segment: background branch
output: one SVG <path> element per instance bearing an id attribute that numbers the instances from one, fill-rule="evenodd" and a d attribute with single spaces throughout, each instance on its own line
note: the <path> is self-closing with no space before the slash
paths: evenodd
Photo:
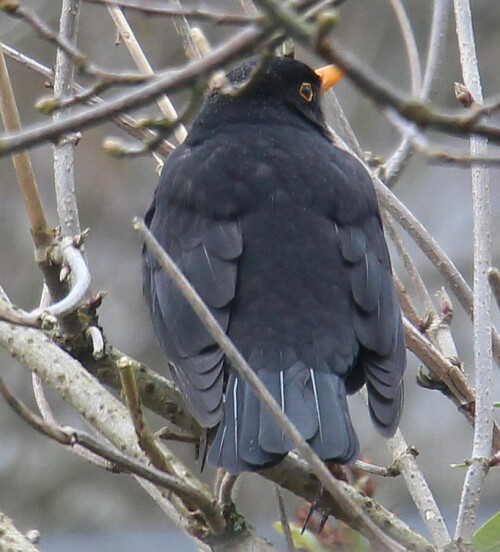
<path id="1" fill-rule="evenodd" d="M 472 185 L 474 252 L 474 297 L 473 301 L 474 321 L 474 352 L 476 399 L 474 440 L 472 455 L 465 479 L 459 509 L 455 537 L 471 543 L 475 524 L 483 482 L 488 470 L 491 453 L 491 440 L 493 428 L 492 363 L 492 350 L 491 345 L 492 327 L 490 307 L 491 301 L 491 293 L 486 274 L 491 266 L 491 242 L 489 173 L 487 167 L 474 165 L 471 173 Z M 483 99 L 475 45 L 470 4 L 468 0 L 454 0 L 455 16 L 462 71 L 464 82 L 476 103 L 481 104 Z M 487 142 L 485 138 L 472 136 L 470 146 L 472 155 L 487 156 Z"/>

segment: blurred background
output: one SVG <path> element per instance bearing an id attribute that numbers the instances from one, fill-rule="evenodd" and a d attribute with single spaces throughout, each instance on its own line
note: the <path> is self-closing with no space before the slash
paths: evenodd
<path id="1" fill-rule="evenodd" d="M 157 550 L 162 549 L 195 550 L 190 541 L 179 533 L 150 498 L 127 476 L 104 473 L 27 428 L 0 400 L 0 510 L 12 518 L 21 530 L 36 528 L 43 534 L 40 549 L 47 552 L 62 550 Z M 133 216 L 145 214 L 157 180 L 153 157 L 117 160 L 104 153 L 101 142 L 106 136 L 123 136 L 115 126 L 108 124 L 86 131 L 76 151 L 76 182 L 82 227 L 92 229 L 85 246 L 93 277 L 92 290 L 109 292 L 99 312 L 109 342 L 162 373 L 167 373 L 165 362 L 157 346 L 142 297 L 140 277 L 140 243 L 130 224 Z M 407 441 L 420 451 L 419 461 L 452 530 L 465 470 L 449 467 L 471 456 L 472 430 L 455 406 L 438 392 L 421 389 L 414 380 L 419 363 L 410 353 L 406 381 L 406 405 L 401 426 Z M 439 242 L 471 285 L 472 281 L 472 226 L 470 170 L 431 163 L 419 156 L 413 157 L 394 191 Z M 334 33 L 335 39 L 396 88 L 407 91 L 410 83 L 406 53 L 400 31 L 389 0 L 349 0 L 339 8 L 340 22 Z M 0 163 L 0 282 L 15 304 L 28 310 L 37 307 L 43 279 L 34 261 L 27 219 L 10 158 L 2 157 Z M 334 88 L 364 150 L 383 158 L 389 157 L 400 139 L 381 113 L 345 79 Z M 135 70 L 124 45 L 115 45 L 116 31 L 105 7 L 82 3 L 78 46 L 102 67 L 112 70 Z M 491 96 L 500 90 L 500 9 L 497 0 L 485 0 L 473 3 L 475 31 L 485 96 Z M 128 12 L 129 19 L 153 66 L 158 70 L 186 62 L 181 42 L 169 19 Z M 242 475 L 238 484 L 237 508 L 266 535 L 272 535 L 271 521 L 279 519 L 274 489 L 256 475 Z M 452 85 L 461 79 L 453 16 L 451 12 L 444 50 L 432 101 L 442 109 L 458 108 Z M 56 58 L 54 48 L 39 38 L 24 22 L 0 15 L 1 40 L 50 67 Z M 42 78 L 8 59 L 23 125 L 27 127 L 47 118 L 34 110 L 34 101 L 48 93 Z M 362 444 L 362 457 L 384 465 L 392 462 L 359 397 L 350 399 L 351 414 Z M 411 524 L 424 531 L 401 478 L 379 481 L 376 498 Z M 42 146 L 31 150 L 31 158 L 50 222 L 57 224 L 53 184 L 52 147 Z M 473 385 L 472 367 L 473 355 L 472 325 L 456 300 L 452 328 L 460 357 Z M 424 66 L 430 28 L 432 1 L 404 2 L 415 33 Z M 1 373 L 24 400 L 33 406 L 30 373 L 0 349 Z M 498 191 L 499 169 L 491 168 L 494 265 L 500 266 L 500 195 Z M 490 471 L 480 510 L 481 521 L 497 511 L 500 503 L 500 469 Z M 410 241 L 404 237 L 433 295 L 444 284 L 437 272 Z M 60 1 L 27 0 L 22 3 L 32 8 L 57 30 Z M 48 392 L 58 419 L 63 424 L 81 425 L 77 415 L 60 398 Z M 239 11 L 239 4 L 233 0 L 185 3 L 190 7 Z M 231 28 L 203 23 L 201 27 L 214 45 L 233 32 Z M 198 474 L 191 446 L 172 444 L 172 448 Z M 467 151 L 469 142 L 431 133 L 437 143 Z M 317 67 L 321 62 L 298 48 L 296 57 Z M 156 105 L 150 105 L 134 115 L 158 116 Z M 291 515 L 300 501 L 287 493 Z M 209 468 L 202 476 L 209 482 L 215 475 Z M 398 259 L 393 255 L 396 270 L 403 274 Z M 497 391 L 500 370 L 494 367 Z M 183 95 L 172 98 L 182 106 Z M 162 421 L 154 419 L 151 423 L 158 429 Z M 495 321 L 499 324 L 498 311 L 493 306 Z"/>

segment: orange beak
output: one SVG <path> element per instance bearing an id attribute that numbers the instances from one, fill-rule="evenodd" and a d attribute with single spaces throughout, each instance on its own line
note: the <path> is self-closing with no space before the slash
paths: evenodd
<path id="1" fill-rule="evenodd" d="M 324 94 L 328 90 L 335 84 L 344 76 L 344 72 L 339 68 L 333 64 L 332 65 L 328 65 L 315 70 L 316 75 L 321 79 L 321 93 Z"/>

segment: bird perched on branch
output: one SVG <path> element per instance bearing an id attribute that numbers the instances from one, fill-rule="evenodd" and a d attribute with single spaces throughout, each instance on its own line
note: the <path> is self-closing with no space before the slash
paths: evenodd
<path id="1" fill-rule="evenodd" d="M 181 269 L 290 420 L 321 458 L 344 464 L 354 461 L 360 447 L 350 419 L 346 397 L 367 384 L 371 418 L 384 436 L 393 435 L 400 417 L 403 397 L 402 377 L 405 366 L 405 345 L 400 313 L 392 280 L 391 267 L 372 180 L 358 159 L 332 145 L 320 105 L 321 94 L 341 76 L 333 65 L 316 71 L 289 57 L 273 58 L 265 69 L 250 76 L 256 64 L 246 61 L 227 76 L 232 84 L 250 83 L 230 94 L 215 90 L 208 96 L 185 141 L 167 159 L 145 223 Z M 242 377 L 235 371 L 182 295 L 146 248 L 143 253 L 143 286 L 154 329 L 189 408 L 200 424 L 215 433 L 208 457 L 209 463 L 232 472 L 251 471 L 277 462 L 294 447 Z"/>

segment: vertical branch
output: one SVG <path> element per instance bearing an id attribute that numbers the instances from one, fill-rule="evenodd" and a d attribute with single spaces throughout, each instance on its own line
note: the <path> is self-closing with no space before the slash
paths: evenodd
<path id="1" fill-rule="evenodd" d="M 32 235 L 36 248 L 41 247 L 49 243 L 52 238 L 52 233 L 46 218 L 38 190 L 29 156 L 26 150 L 12 155 L 17 178 L 24 200 L 30 222 Z M 20 129 L 21 125 L 18 111 L 3 51 L 0 43 L 0 110 L 6 131 L 15 131 Z"/>
<path id="2" fill-rule="evenodd" d="M 79 136 L 73 133 L 61 137 L 54 148 L 54 171 L 57 208 L 61 229 L 63 235 L 73 236 L 80 233 L 80 227 L 75 190 L 74 165 L 74 149 Z M 60 48 L 57 50 L 54 81 L 54 95 L 56 100 L 64 100 L 72 96 L 74 66 L 69 54 Z M 79 11 L 79 0 L 63 0 L 61 10 L 60 27 L 59 31 L 61 36 L 73 43 L 76 41 Z M 69 108 L 55 112 L 53 118 L 55 122 L 67 117 L 71 112 Z"/>
<path id="3" fill-rule="evenodd" d="M 474 254 L 474 285 L 473 302 L 474 324 L 474 346 L 476 406 L 474 437 L 472 458 L 465 479 L 459 509 L 455 537 L 470 543 L 472 538 L 483 480 L 488 470 L 491 450 L 493 422 L 492 377 L 492 356 L 491 341 L 492 333 L 490 308 L 491 296 L 487 275 L 491 262 L 490 207 L 489 172 L 486 167 L 475 164 L 471 168 L 473 211 Z M 454 0 L 454 6 L 461 65 L 464 82 L 476 103 L 482 103 L 483 97 L 476 53 L 475 42 L 470 5 L 468 0 Z M 480 137 L 472 136 L 470 140 L 470 149 L 472 156 L 487 156 L 487 139 Z"/>

